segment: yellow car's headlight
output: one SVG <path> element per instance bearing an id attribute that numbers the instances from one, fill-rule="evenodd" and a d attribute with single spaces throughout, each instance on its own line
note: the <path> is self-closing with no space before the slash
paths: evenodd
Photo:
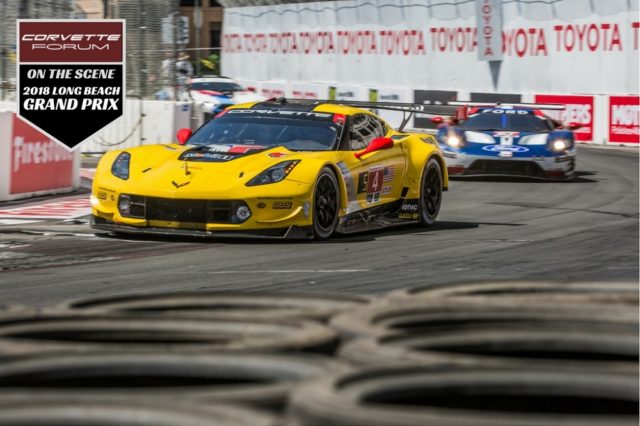
<path id="1" fill-rule="evenodd" d="M 283 180 L 293 169 L 301 160 L 289 160 L 277 164 L 265 170 L 246 183 L 246 186 L 254 186 L 275 183 Z"/>
<path id="2" fill-rule="evenodd" d="M 126 181 L 129 177 L 130 159 L 131 155 L 127 152 L 121 152 L 116 158 L 112 165 L 111 169 L 111 173 L 115 176 Z"/>

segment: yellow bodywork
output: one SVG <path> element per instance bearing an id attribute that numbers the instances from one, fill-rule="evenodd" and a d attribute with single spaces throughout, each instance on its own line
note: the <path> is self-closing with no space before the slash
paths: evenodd
<path id="1" fill-rule="evenodd" d="M 338 179 L 340 190 L 340 217 L 362 210 L 400 200 L 419 197 L 422 173 L 428 160 L 433 157 L 441 166 L 444 190 L 449 186 L 446 168 L 435 138 L 430 134 L 400 133 L 388 127 L 387 137 L 395 139 L 393 148 L 372 152 L 358 159 L 352 151 L 293 152 L 281 146 L 238 158 L 232 161 L 215 163 L 182 161 L 177 158 L 190 146 L 177 144 L 149 145 L 107 152 L 98 164 L 93 183 L 91 197 L 94 220 L 117 226 L 122 232 L 150 229 L 155 231 L 186 230 L 210 233 L 229 231 L 251 231 L 274 229 L 307 228 L 312 225 L 312 207 L 314 186 L 319 173 L 325 167 L 331 167 Z M 152 220 L 121 216 L 118 209 L 118 200 L 121 194 L 177 200 L 243 200 L 250 209 L 251 215 L 244 223 L 198 223 Z M 366 194 L 354 190 L 359 175 L 381 167 L 393 168 L 393 177 L 388 176 L 384 190 L 377 201 L 367 200 Z M 247 182 L 268 168 L 285 160 L 301 160 L 285 179 L 276 183 L 246 187 Z M 112 175 L 111 168 L 114 161 L 123 150 L 130 154 L 129 178 L 125 180 Z M 336 104 L 321 104 L 312 111 L 349 115 L 360 113 L 372 114 L 365 110 Z M 254 104 L 242 104 L 229 108 L 249 108 Z M 418 219 L 415 215 L 405 219 Z M 274 152 L 280 156 L 271 157 Z"/>

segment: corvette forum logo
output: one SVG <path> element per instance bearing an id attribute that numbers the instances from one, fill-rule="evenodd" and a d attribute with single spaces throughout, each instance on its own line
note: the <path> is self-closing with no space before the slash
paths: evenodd
<path id="1" fill-rule="evenodd" d="M 17 43 L 18 49 L 17 73 L 18 77 L 18 113 L 20 117 L 72 150 L 81 142 L 123 114 L 125 82 L 125 20 L 18 20 Z"/>

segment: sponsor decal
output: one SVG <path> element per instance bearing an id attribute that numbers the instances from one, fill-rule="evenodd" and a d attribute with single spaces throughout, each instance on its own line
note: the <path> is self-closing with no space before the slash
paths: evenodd
<path id="1" fill-rule="evenodd" d="M 415 220 L 419 219 L 419 214 L 417 213 L 400 213 L 398 216 L 398 218 L 403 219 L 410 219 Z"/>
<path id="2" fill-rule="evenodd" d="M 565 105 L 565 110 L 545 110 L 544 114 L 559 122 L 566 124 L 573 122 L 579 123 L 582 127 L 574 131 L 575 137 L 577 141 L 593 141 L 594 105 L 594 96 L 554 95 L 541 94 L 534 97 L 535 103 L 556 103 Z"/>
<path id="3" fill-rule="evenodd" d="M 205 153 L 197 152 L 186 152 L 182 154 L 180 160 L 193 159 L 202 159 L 215 162 L 222 162 L 229 161 L 237 157 L 225 154 L 206 152 Z"/>
<path id="4" fill-rule="evenodd" d="M 640 96 L 609 96 L 609 141 L 614 142 L 640 143 Z"/>
<path id="5" fill-rule="evenodd" d="M 291 209 L 292 205 L 292 201 L 291 201 L 278 200 L 273 202 L 272 207 L 274 209 L 287 209 L 285 210 Z"/>
<path id="6" fill-rule="evenodd" d="M 72 187 L 73 182 L 73 154 L 63 146 L 55 142 L 32 126 L 22 120 L 13 114 L 13 133 L 11 137 L 11 160 L 10 185 L 9 189 L 11 194 L 25 193 L 60 188 Z"/>
<path id="7" fill-rule="evenodd" d="M 419 208 L 418 201 L 416 200 L 405 200 L 402 205 L 401 208 L 401 212 L 409 212 L 413 213 L 418 212 Z"/>
<path id="8" fill-rule="evenodd" d="M 17 91 L 19 116 L 70 149 L 75 148 L 81 142 L 123 114 L 125 83 L 125 25 L 124 20 L 17 20 L 17 72 L 18 78 Z M 68 123 L 82 123 L 82 125 L 72 125 Z"/>
<path id="9" fill-rule="evenodd" d="M 482 147 L 483 150 L 491 152 L 504 152 L 517 153 L 528 152 L 529 150 L 527 147 L 515 145 L 488 145 Z"/>
<path id="10" fill-rule="evenodd" d="M 281 110 L 257 109 L 231 109 L 227 110 L 226 114 L 247 114 L 260 115 L 258 114 L 267 115 L 278 115 L 300 117 L 330 118 L 334 117 L 332 113 L 322 113 L 301 111 Z"/>
<path id="11" fill-rule="evenodd" d="M 376 203 L 380 201 L 380 192 L 375 192 L 377 193 L 373 193 L 367 194 L 367 202 L 368 204 L 372 204 Z"/>
<path id="12" fill-rule="evenodd" d="M 526 115 L 531 113 L 530 112 L 526 110 L 518 109 L 482 109 L 481 112 L 484 112 L 498 114 L 522 115 Z"/>

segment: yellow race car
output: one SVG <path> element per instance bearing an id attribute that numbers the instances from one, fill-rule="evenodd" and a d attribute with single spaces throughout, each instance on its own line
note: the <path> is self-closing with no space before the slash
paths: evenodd
<path id="1" fill-rule="evenodd" d="M 442 114 L 445 107 L 412 104 L 297 100 L 280 98 L 263 102 L 231 106 L 193 133 L 188 128 L 178 131 L 179 143 L 143 146 L 105 153 L 98 165 L 93 182 L 91 198 L 93 228 L 118 233 L 140 233 L 213 236 L 237 236 L 327 239 L 335 232 L 346 233 L 410 222 L 432 225 L 441 209 L 442 193 L 448 186 L 447 168 L 436 140 L 431 134 L 402 132 L 412 113 Z M 395 130 L 368 108 L 405 111 L 405 120 L 399 130 Z"/>

